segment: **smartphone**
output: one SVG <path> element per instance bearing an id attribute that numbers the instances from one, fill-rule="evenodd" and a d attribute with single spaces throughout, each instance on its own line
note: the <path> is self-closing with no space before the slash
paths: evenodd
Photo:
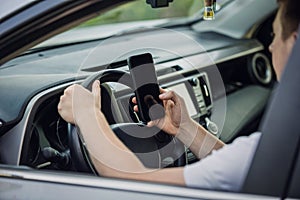
<path id="1" fill-rule="evenodd" d="M 165 114 L 162 101 L 158 98 L 160 93 L 155 69 L 152 56 L 149 52 L 144 54 L 142 54 L 129 57 L 127 61 L 129 67 L 133 82 L 134 89 L 140 116 L 143 122 L 147 122 L 162 118 Z"/>

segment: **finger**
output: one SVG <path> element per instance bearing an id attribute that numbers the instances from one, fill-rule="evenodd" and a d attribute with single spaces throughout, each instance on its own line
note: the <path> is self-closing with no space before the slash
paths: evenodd
<path id="1" fill-rule="evenodd" d="M 138 106 L 136 104 L 133 108 L 135 112 L 138 112 Z"/>
<path id="2" fill-rule="evenodd" d="M 57 106 L 58 113 L 60 114 L 61 110 L 62 112 L 61 100 L 60 100 Z"/>
<path id="3" fill-rule="evenodd" d="M 166 91 L 168 92 L 159 95 L 159 98 L 162 100 L 171 100 L 175 102 L 175 103 L 178 102 L 178 98 L 177 94 L 173 91 Z"/>
<path id="4" fill-rule="evenodd" d="M 166 108 L 168 101 L 169 100 L 164 100 L 163 103 L 164 108 Z"/>
<path id="5" fill-rule="evenodd" d="M 136 97 L 133 97 L 132 99 L 132 103 L 137 104 L 137 102 Z"/>
<path id="6" fill-rule="evenodd" d="M 168 108 L 174 108 L 172 107 L 176 104 L 172 101 L 167 101 L 166 106 Z"/>
<path id="7" fill-rule="evenodd" d="M 169 91 L 166 89 L 160 88 L 160 93 L 162 93 L 160 94 L 165 93 Z"/>
<path id="8" fill-rule="evenodd" d="M 64 94 L 60 96 L 60 100 L 59 103 L 61 103 L 63 101 L 64 97 L 65 94 Z"/>
<path id="9" fill-rule="evenodd" d="M 95 102 L 98 107 L 102 106 L 101 105 L 101 97 L 100 97 L 101 95 L 100 82 L 101 81 L 98 80 L 94 81 L 94 82 L 92 86 L 92 94 L 93 92 Z"/>
<path id="10" fill-rule="evenodd" d="M 153 121 L 151 121 L 147 123 L 147 127 L 151 127 L 155 126 L 155 122 Z"/>
<path id="11" fill-rule="evenodd" d="M 161 129 L 162 129 L 165 121 L 163 117 L 162 119 L 158 119 L 153 121 L 151 121 L 147 123 L 147 127 L 151 127 L 156 126 Z"/>
<path id="12" fill-rule="evenodd" d="M 75 85 L 72 85 L 68 87 L 64 90 L 64 94 L 72 94 L 75 86 L 77 84 L 73 84 Z"/>

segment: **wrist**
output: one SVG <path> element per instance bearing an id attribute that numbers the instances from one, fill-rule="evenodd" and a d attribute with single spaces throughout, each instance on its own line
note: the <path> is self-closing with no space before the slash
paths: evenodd
<path id="1" fill-rule="evenodd" d="M 191 117 L 189 120 L 184 123 L 181 124 L 176 135 L 177 138 L 187 146 L 190 146 L 194 139 L 198 133 L 198 128 L 199 124 L 195 122 Z"/>
<path id="2" fill-rule="evenodd" d="M 101 114 L 103 115 L 101 111 L 95 108 L 90 108 L 92 109 L 86 109 L 82 111 L 77 112 L 75 115 L 75 124 L 80 127 L 86 125 L 93 123 L 95 123 Z"/>

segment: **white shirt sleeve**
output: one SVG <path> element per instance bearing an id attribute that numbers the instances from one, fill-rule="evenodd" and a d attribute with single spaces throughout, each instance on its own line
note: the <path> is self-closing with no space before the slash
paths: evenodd
<path id="1" fill-rule="evenodd" d="M 225 146 L 217 151 L 213 151 L 210 155 L 194 164 L 188 165 L 184 167 L 184 174 L 185 184 L 189 187 L 195 187 L 200 188 L 221 190 L 234 191 L 239 191 L 241 188 L 248 171 L 260 137 L 261 133 L 257 132 L 247 136 L 237 138 L 234 142 Z"/>

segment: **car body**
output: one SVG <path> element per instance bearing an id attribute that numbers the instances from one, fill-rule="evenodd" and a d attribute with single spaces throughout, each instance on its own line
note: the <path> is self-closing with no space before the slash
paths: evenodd
<path id="1" fill-rule="evenodd" d="M 1 50 L 0 83 L 1 98 L 0 103 L 0 199 L 52 199 L 56 198 L 67 199 L 113 199 L 118 198 L 129 199 L 277 199 L 283 196 L 272 194 L 234 193 L 141 182 L 101 177 L 82 166 L 81 162 L 87 162 L 85 157 L 83 161 L 69 155 L 69 151 L 74 151 L 70 145 L 70 126 L 58 116 L 57 105 L 64 89 L 75 83 L 80 84 L 92 76 L 104 72 L 110 74 L 105 87 L 108 93 L 102 100 L 106 106 L 103 111 L 111 125 L 130 123 L 139 123 L 139 119 L 129 106 L 130 99 L 133 94 L 132 88 L 114 82 L 122 82 L 123 74 L 115 80 L 119 72 L 128 73 L 127 58 L 133 55 L 144 53 L 151 53 L 154 59 L 158 80 L 161 87 L 173 89 L 184 97 L 188 105 L 190 115 L 202 125 L 208 127 L 208 120 L 216 124 L 219 130 L 215 135 L 226 143 L 230 143 L 238 136 L 251 134 L 257 130 L 276 80 L 273 70 L 268 47 L 271 41 L 272 24 L 277 8 L 276 0 L 264 1 L 249 0 L 219 1 L 221 9 L 216 12 L 215 20 L 205 21 L 196 14 L 190 17 L 127 22 L 79 28 L 66 31 L 97 15 L 103 15 L 111 10 L 125 8 L 120 6 L 135 2 L 118 0 L 67 1 L 59 0 L 27 1 L 16 10 L 9 13 L 1 13 Z M 43 152 L 48 146 L 67 156 L 72 161 L 66 164 L 56 160 L 47 160 Z M 186 165 L 198 160 L 187 148 L 184 157 Z M 124 141 L 132 150 L 141 145 L 135 142 L 128 144 Z M 293 195 L 288 197 L 293 198 L 298 197 Z"/>

